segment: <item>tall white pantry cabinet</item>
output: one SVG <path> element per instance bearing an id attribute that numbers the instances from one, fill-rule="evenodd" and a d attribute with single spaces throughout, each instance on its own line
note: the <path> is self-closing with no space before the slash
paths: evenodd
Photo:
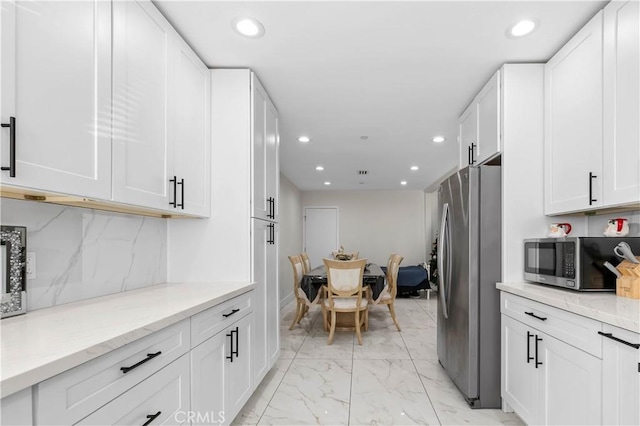
<path id="1" fill-rule="evenodd" d="M 218 282 L 256 282 L 252 302 L 254 322 L 251 333 L 252 373 L 254 387 L 259 384 L 279 356 L 278 225 L 278 198 L 279 176 L 278 151 L 278 113 L 267 93 L 250 69 L 212 69 L 211 74 L 211 124 L 212 134 L 211 157 L 211 214 L 210 219 L 169 221 L 169 280 L 173 282 L 213 281 Z"/>

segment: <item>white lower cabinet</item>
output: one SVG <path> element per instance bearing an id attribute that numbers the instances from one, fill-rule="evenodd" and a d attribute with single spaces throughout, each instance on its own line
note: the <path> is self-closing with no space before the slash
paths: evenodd
<path id="1" fill-rule="evenodd" d="M 84 425 L 175 425 L 188 424 L 189 396 L 189 358 L 186 354 L 173 362 L 84 419 L 77 424 Z"/>
<path id="2" fill-rule="evenodd" d="M 618 328 L 604 323 L 602 332 L 603 362 L 603 424 L 621 424 L 636 425 L 640 424 L 640 334 Z"/>
<path id="3" fill-rule="evenodd" d="M 35 420 L 37 424 L 74 424 L 116 398 L 181 356 L 188 353 L 190 346 L 190 324 L 188 320 L 184 320 L 112 351 L 86 363 L 57 375 L 34 386 L 34 398 Z"/>
<path id="4" fill-rule="evenodd" d="M 33 421 L 32 398 L 32 388 L 30 387 L 1 399 L 0 402 L 0 424 L 5 425 L 20 426 L 25 425 L 25 426 L 34 424 Z"/>
<path id="5" fill-rule="evenodd" d="M 575 424 L 579 425 L 602 424 L 602 411 L 601 407 L 602 391 L 602 364 L 600 359 L 573 346 L 545 334 L 536 332 L 535 339 L 538 339 L 536 358 L 541 363 L 538 367 L 540 376 L 539 389 L 539 416 L 534 423 L 541 424 L 557 424 L 564 425 Z"/>
<path id="6" fill-rule="evenodd" d="M 579 340 L 574 341 L 575 346 L 557 338 L 575 327 L 581 317 L 577 315 L 565 322 L 566 312 L 519 297 L 502 293 L 501 301 L 502 325 L 502 398 L 527 424 L 602 424 L 602 361 L 597 347 L 587 343 L 581 345 Z M 584 317 L 584 329 L 591 329 L 591 342 L 597 342 L 599 322 Z M 517 320 L 511 314 L 514 306 L 522 306 L 524 315 Z"/>
<path id="7" fill-rule="evenodd" d="M 255 346 L 253 342 L 253 331 L 255 291 L 250 291 L 191 317 L 192 342 L 191 359 L 191 421 L 193 425 L 202 424 L 230 424 L 250 396 L 253 390 L 252 373 L 252 352 Z"/>

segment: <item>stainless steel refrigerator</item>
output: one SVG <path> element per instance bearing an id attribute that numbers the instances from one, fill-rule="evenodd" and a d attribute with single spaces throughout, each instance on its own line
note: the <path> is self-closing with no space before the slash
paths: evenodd
<path id="1" fill-rule="evenodd" d="M 466 167 L 450 177 L 440 186 L 438 197 L 441 216 L 437 257 L 440 281 L 438 295 L 437 344 L 438 359 L 472 408 L 497 408 L 501 407 L 500 386 L 500 309 L 499 294 L 495 284 L 501 280 L 501 181 L 500 166 Z"/>

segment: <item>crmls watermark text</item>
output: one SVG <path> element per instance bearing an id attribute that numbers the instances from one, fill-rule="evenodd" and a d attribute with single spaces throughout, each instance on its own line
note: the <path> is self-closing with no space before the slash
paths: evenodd
<path id="1" fill-rule="evenodd" d="M 187 422 L 189 422 L 194 425 L 201 424 L 222 424 L 225 420 L 224 411 L 217 412 L 181 411 L 177 411 L 174 416 L 175 421 L 180 424 Z"/>

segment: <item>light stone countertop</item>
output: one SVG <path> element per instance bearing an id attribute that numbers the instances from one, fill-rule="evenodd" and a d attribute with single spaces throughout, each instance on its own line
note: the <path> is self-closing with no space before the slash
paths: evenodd
<path id="1" fill-rule="evenodd" d="M 256 285 L 252 283 L 230 283 L 212 282 L 208 283 L 163 283 L 139 289 L 33 311 L 24 315 L 3 319 L 0 323 L 0 396 L 4 397 L 40 382 L 138 339 L 253 289 Z"/>
<path id="2" fill-rule="evenodd" d="M 520 296 L 609 324 L 638 333 L 640 333 L 640 299 L 633 299 L 617 296 L 611 292 L 581 292 L 561 289 L 539 284 L 520 282 L 515 283 L 497 283 L 497 289 Z"/>

